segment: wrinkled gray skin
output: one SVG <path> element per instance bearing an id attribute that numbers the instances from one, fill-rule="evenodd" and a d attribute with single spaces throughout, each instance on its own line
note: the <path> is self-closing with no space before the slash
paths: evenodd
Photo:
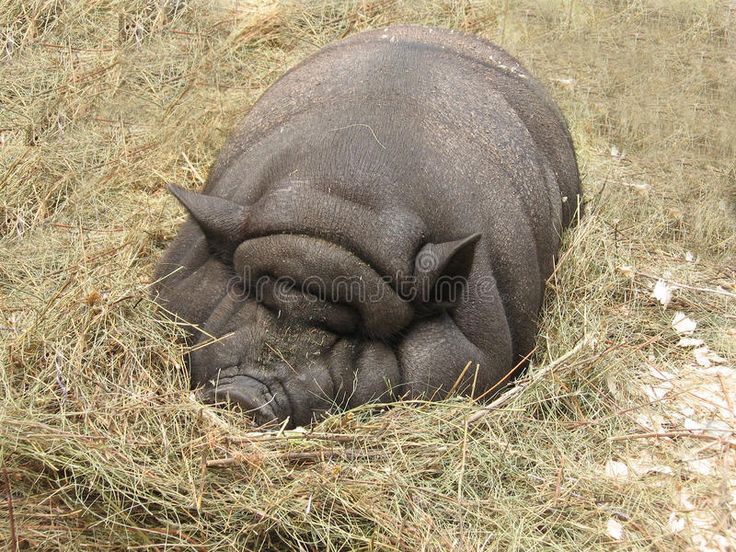
<path id="1" fill-rule="evenodd" d="M 202 194 L 171 188 L 191 214 L 158 267 L 157 302 L 192 325 L 191 383 L 207 401 L 236 403 L 259 423 L 288 420 L 288 425 L 303 425 L 332 406 L 353 407 L 367 402 L 420 397 L 443 397 L 450 391 L 478 396 L 499 382 L 533 347 L 545 280 L 551 273 L 562 230 L 576 214 L 580 190 L 575 155 L 563 118 L 541 87 L 516 60 L 489 42 L 447 30 L 405 26 L 360 33 L 318 52 L 287 73 L 262 96 L 222 150 Z M 322 296 L 303 282 L 316 279 L 329 285 L 350 274 L 381 295 L 367 300 L 333 290 Z M 444 275 L 465 283 L 459 296 L 451 296 L 436 286 Z M 259 296 L 252 292 L 259 276 L 267 276 Z M 290 289 L 276 282 L 287 275 L 297 284 Z"/>

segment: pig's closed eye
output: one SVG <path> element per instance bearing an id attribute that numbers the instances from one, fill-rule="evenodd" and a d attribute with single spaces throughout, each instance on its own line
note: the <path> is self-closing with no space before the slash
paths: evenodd
<path id="1" fill-rule="evenodd" d="M 360 324 L 360 316 L 354 308 L 348 305 L 334 302 L 315 294 L 302 290 L 300 286 L 294 285 L 283 279 L 264 279 L 258 291 L 257 299 L 281 319 L 324 327 L 330 331 L 344 335 L 352 334 L 358 331 Z"/>

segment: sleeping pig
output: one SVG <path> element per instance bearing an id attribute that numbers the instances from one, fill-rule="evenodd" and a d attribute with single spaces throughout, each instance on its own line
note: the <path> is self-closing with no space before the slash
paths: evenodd
<path id="1" fill-rule="evenodd" d="M 485 40 L 449 30 L 410 26 L 397 26 L 357 34 L 321 50 L 286 73 L 262 95 L 222 149 L 201 192 L 169 187 L 190 215 L 157 268 L 156 300 L 170 313 L 191 324 L 189 364 L 192 384 L 206 401 L 236 404 L 261 424 L 274 421 L 303 426 L 328 409 L 410 398 L 441 398 L 452 392 L 480 397 L 506 379 L 533 349 L 546 279 L 550 276 L 563 229 L 577 216 L 581 187 L 573 146 L 562 115 L 539 84 L 512 56 Z"/>

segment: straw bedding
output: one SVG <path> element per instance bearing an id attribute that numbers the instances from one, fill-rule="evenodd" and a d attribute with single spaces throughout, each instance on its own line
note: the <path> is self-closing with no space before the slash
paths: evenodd
<path id="1" fill-rule="evenodd" d="M 461 2 L 253 2 L 1 0 L 0 17 L 0 535 L 11 549 L 300 550 L 575 550 L 592 549 L 731 550 L 735 539 L 736 265 L 736 112 L 736 8 L 722 1 L 578 1 L 570 0 Z M 419 22 L 453 27 L 491 38 L 522 60 L 552 92 L 571 124 L 584 180 L 588 215 L 568 234 L 549 288 L 531 371 L 488 407 L 459 399 L 338 413 L 311 427 L 290 432 L 258 431 L 240 414 L 201 405 L 189 393 L 179 327 L 156 310 L 148 294 L 153 267 L 184 215 L 163 187 L 167 181 L 198 188 L 229 131 L 271 82 L 306 55 L 351 33 L 395 22 Z"/>

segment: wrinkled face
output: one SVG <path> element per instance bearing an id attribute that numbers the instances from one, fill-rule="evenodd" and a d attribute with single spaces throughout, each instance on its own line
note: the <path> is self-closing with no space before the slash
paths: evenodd
<path id="1" fill-rule="evenodd" d="M 286 318 L 277 306 L 250 299 L 235 299 L 226 309 L 229 315 L 217 329 L 215 340 L 204 339 L 203 344 L 213 341 L 191 353 L 192 385 L 202 389 L 202 397 L 208 402 L 225 402 L 238 406 L 260 423 L 289 418 L 296 425 L 308 423 L 314 414 L 327 409 L 335 402 L 344 403 L 348 389 L 353 383 L 346 378 L 334 378 L 339 366 L 346 366 L 352 362 L 356 347 L 355 339 L 332 332 L 316 324 Z"/>
<path id="2" fill-rule="evenodd" d="M 259 423 L 288 420 L 290 425 L 307 425 L 315 416 L 333 406 L 352 407 L 368 402 L 389 400 L 405 394 L 407 371 L 438 356 L 429 345 L 438 341 L 444 355 L 454 354 L 449 318 L 434 308 L 447 298 L 437 288 L 439 277 L 449 272 L 458 275 L 469 268 L 477 235 L 459 241 L 427 245 L 418 253 L 413 272 L 402 282 L 381 275 L 350 251 L 326 240 L 306 235 L 276 234 L 235 241 L 239 221 L 245 217 L 238 206 L 217 198 L 174 190 L 205 234 L 210 245 L 223 254 L 211 259 L 190 278 L 200 277 L 179 289 L 170 306 L 174 312 L 200 312 L 200 331 L 189 357 L 193 385 L 207 402 L 235 404 Z M 437 371 L 436 378 L 452 379 Z"/>
<path id="3" fill-rule="evenodd" d="M 303 236 L 275 235 L 245 241 L 233 253 L 234 275 L 227 280 L 228 292 L 213 312 L 204 328 L 214 339 L 205 337 L 191 355 L 191 367 L 194 386 L 203 388 L 206 400 L 232 402 L 252 414 L 258 422 L 289 418 L 295 424 L 308 423 L 314 415 L 334 405 L 351 406 L 388 397 L 400 380 L 396 355 L 393 345 L 394 338 L 413 318 L 413 308 L 370 268 L 346 250 L 320 239 Z"/>

